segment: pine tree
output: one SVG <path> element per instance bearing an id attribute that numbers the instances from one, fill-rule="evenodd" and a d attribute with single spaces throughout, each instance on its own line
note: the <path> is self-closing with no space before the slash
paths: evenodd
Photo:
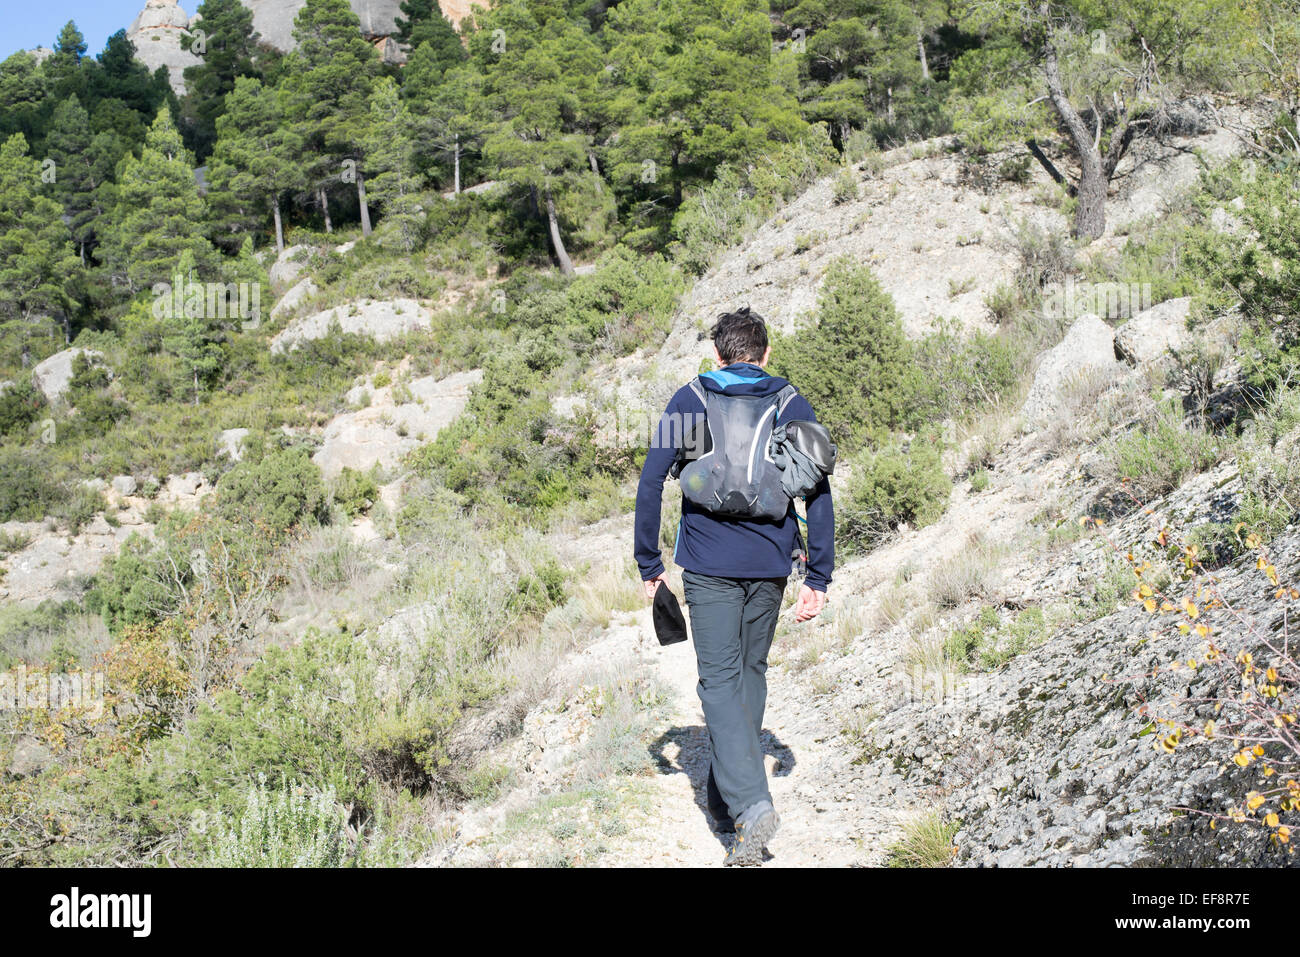
<path id="1" fill-rule="evenodd" d="M 104 185 L 111 179 L 115 166 L 125 151 L 113 133 L 92 134 L 89 117 L 76 97 L 71 96 L 56 108 L 46 142 L 46 156 L 55 163 L 54 197 L 61 203 L 82 262 L 86 264 L 95 242 L 97 221 L 106 210 Z"/>
<path id="2" fill-rule="evenodd" d="M 71 338 L 66 312 L 70 304 L 66 285 L 79 264 L 58 204 L 42 193 L 41 164 L 28 154 L 27 142 L 23 134 L 15 134 L 0 144 L 0 195 L 5 199 L 0 205 L 0 322 L 22 324 L 24 341 L 35 323 L 62 315 L 66 337 Z"/>
<path id="3" fill-rule="evenodd" d="M 129 155 L 117 166 L 117 200 L 103 231 L 101 257 L 113 282 L 124 286 L 132 294 L 168 280 L 182 252 L 191 251 L 198 269 L 210 272 L 218 257 L 202 231 L 206 220 L 206 205 L 198 190 L 191 158 L 167 109 L 160 109 L 138 158 Z"/>
<path id="4" fill-rule="evenodd" d="M 356 188 L 364 235 L 371 231 L 365 179 L 361 169 L 362 152 L 361 145 L 369 110 L 368 99 L 380 66 L 376 52 L 361 35 L 359 21 L 346 0 L 308 0 L 295 19 L 294 36 L 298 47 L 284 60 L 284 80 L 288 94 L 287 109 L 290 121 L 305 143 L 307 174 L 316 186 L 328 218 L 327 200 L 328 184 L 341 173 L 343 181 Z"/>
<path id="5" fill-rule="evenodd" d="M 543 223 L 560 270 L 571 275 L 574 269 L 563 235 L 558 207 L 567 192 L 581 186 L 581 172 L 588 168 L 588 141 L 577 121 L 581 103 L 575 90 L 586 86 L 605 64 L 586 26 L 559 16 L 539 24 L 528 7 L 516 1 L 493 8 L 472 42 L 475 57 L 484 64 L 485 94 L 499 122 L 484 144 L 484 159 L 494 168 L 496 177 L 526 191 L 531 205 Z M 487 37 L 502 29 L 508 46 L 504 51 L 493 50 Z"/>
<path id="6" fill-rule="evenodd" d="M 61 30 L 55 44 L 52 55 L 41 65 L 55 99 L 61 100 L 74 93 L 84 97 L 86 93 L 86 78 L 83 69 L 87 47 L 84 37 L 73 21 L 69 21 Z"/>
<path id="7" fill-rule="evenodd" d="M 170 92 L 170 78 L 166 78 L 161 86 L 145 65 L 135 58 L 135 47 L 123 29 L 108 38 L 105 49 L 95 60 L 96 69 L 91 74 L 90 98 L 86 107 L 90 110 L 99 98 L 120 100 L 143 117 L 146 123 L 154 116 Z"/>
<path id="8" fill-rule="evenodd" d="M 376 85 L 371 98 L 369 120 L 363 146 L 366 153 L 371 197 L 383 208 L 386 231 L 396 237 L 397 246 L 409 253 L 419 245 L 421 224 L 420 181 L 414 166 L 413 119 L 400 96 L 396 82 L 390 78 L 382 78 Z"/>
<path id="9" fill-rule="evenodd" d="M 264 221 L 265 213 L 270 212 L 273 218 L 277 253 L 285 249 L 281 199 L 285 193 L 305 186 L 305 178 L 297 161 L 302 149 L 302 139 L 284 117 L 281 92 L 274 88 L 268 88 L 255 78 L 239 77 L 226 100 L 227 113 L 217 120 L 218 138 L 211 159 L 209 173 L 212 185 L 208 200 L 230 234 L 236 236 Z"/>
<path id="10" fill-rule="evenodd" d="M 38 68 L 35 58 L 27 51 L 21 51 L 0 62 L 0 140 L 6 139 L 14 133 L 23 133 L 31 146 L 37 142 L 41 126 L 42 110 L 47 98 L 47 82 L 45 72 Z"/>
<path id="11" fill-rule="evenodd" d="M 219 320 L 208 313 L 204 283 L 200 279 L 193 251 L 188 248 L 181 253 L 171 280 L 180 285 L 183 308 L 180 314 L 171 316 L 166 320 L 162 340 L 163 349 L 175 356 L 183 363 L 192 387 L 194 405 L 199 405 L 202 389 L 211 383 L 224 366 L 224 349 L 225 335 Z"/>
<path id="12" fill-rule="evenodd" d="M 460 34 L 442 12 L 437 0 L 406 0 L 400 6 L 407 19 L 396 19 L 397 33 L 395 38 L 413 51 L 428 43 L 444 69 L 466 61 L 467 55 Z"/>
<path id="13" fill-rule="evenodd" d="M 483 74 L 472 64 L 464 63 L 447 69 L 433 44 L 425 43 L 415 50 L 403 70 L 401 95 L 410 109 L 417 132 L 415 147 L 415 165 L 420 173 L 447 184 L 455 194 L 459 194 L 466 179 L 470 158 L 479 153 L 483 138 L 492 125 L 483 95 Z"/>
<path id="14" fill-rule="evenodd" d="M 255 61 L 259 36 L 254 29 L 252 11 L 238 0 L 205 0 L 197 8 L 205 44 L 202 62 L 185 70 L 186 95 L 182 109 L 189 128 L 189 140 L 200 162 L 210 155 L 217 136 L 217 120 L 228 108 L 225 97 L 234 90 L 238 77 L 260 77 L 260 71 Z M 186 49 L 192 49 L 195 37 L 189 34 L 181 42 Z"/>
<path id="15" fill-rule="evenodd" d="M 793 95 L 777 80 L 773 69 L 768 4 L 757 0 L 701 0 L 675 7 L 671 15 L 661 13 L 657 0 L 626 0 L 610 11 L 607 29 L 612 47 L 608 58 L 623 82 L 616 112 L 621 126 L 618 147 L 613 150 L 614 179 L 649 197 L 658 198 L 670 186 L 673 206 L 680 205 L 685 189 L 710 178 L 720 163 L 756 157 L 774 142 L 791 141 L 807 130 Z M 653 191 L 639 188 L 647 162 L 654 163 Z"/>

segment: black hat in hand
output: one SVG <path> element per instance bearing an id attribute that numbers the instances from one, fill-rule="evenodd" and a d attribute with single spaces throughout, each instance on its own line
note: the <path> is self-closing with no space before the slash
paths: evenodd
<path id="1" fill-rule="evenodd" d="M 686 621 L 678 600 L 666 583 L 662 582 L 656 590 L 653 601 L 653 621 L 659 643 L 664 646 L 683 641 L 687 639 L 687 628 Z"/>

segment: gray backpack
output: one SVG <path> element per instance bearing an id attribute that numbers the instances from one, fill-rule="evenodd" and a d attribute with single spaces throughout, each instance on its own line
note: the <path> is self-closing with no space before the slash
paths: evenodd
<path id="1" fill-rule="evenodd" d="M 772 439 L 777 420 L 797 391 L 790 384 L 769 396 L 724 395 L 707 391 L 697 378 L 690 386 L 706 407 L 705 418 L 692 435 L 686 435 L 684 454 L 673 467 L 673 474 L 679 479 L 684 497 L 697 507 L 725 517 L 735 518 L 780 520 L 788 513 L 792 498 L 783 484 L 783 470 L 773 457 Z"/>

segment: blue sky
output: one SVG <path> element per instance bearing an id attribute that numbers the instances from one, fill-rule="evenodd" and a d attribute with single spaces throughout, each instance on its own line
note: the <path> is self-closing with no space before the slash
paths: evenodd
<path id="1" fill-rule="evenodd" d="M 111 34 L 128 26 L 144 6 L 146 0 L 0 0 L 0 60 L 19 49 L 28 49 L 38 46 L 52 46 L 64 24 L 73 19 L 86 37 L 89 55 L 99 54 Z M 192 15 L 200 0 L 180 0 L 182 8 Z"/>

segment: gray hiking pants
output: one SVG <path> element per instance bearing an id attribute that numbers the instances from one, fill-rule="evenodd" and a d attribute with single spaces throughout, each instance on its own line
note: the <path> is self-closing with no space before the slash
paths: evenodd
<path id="1" fill-rule="evenodd" d="M 699 674 L 698 692 L 703 708 L 711 745 L 711 764 L 708 785 L 708 808 L 716 820 L 734 819 L 758 801 L 771 801 L 760 741 L 767 692 L 766 681 L 767 659 L 781 607 L 786 579 L 741 579 L 716 577 L 683 571 L 684 596 L 688 605 Z"/>

